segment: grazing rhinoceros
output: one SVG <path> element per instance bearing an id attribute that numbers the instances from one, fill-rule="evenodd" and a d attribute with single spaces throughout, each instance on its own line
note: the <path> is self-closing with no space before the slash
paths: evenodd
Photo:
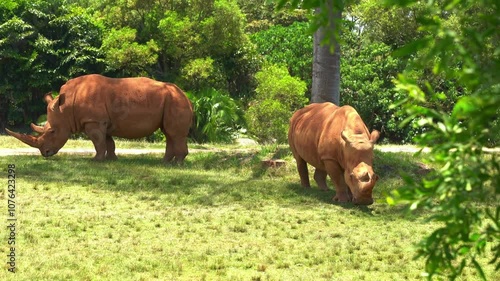
<path id="1" fill-rule="evenodd" d="M 326 175 L 330 176 L 336 188 L 336 194 L 333 201 L 346 202 L 352 201 L 354 204 L 367 205 L 373 204 L 372 190 L 378 178 L 372 168 L 374 142 L 379 138 L 379 132 L 374 130 L 371 134 L 355 109 L 349 106 L 339 107 L 331 103 L 313 103 L 295 112 L 290 121 L 290 126 L 288 136 L 289 143 L 293 154 L 296 160 L 302 186 L 310 187 L 308 174 L 307 163 L 315 167 L 314 179 L 322 190 L 327 190 Z"/>
<path id="2" fill-rule="evenodd" d="M 44 127 L 31 124 L 32 129 L 42 134 L 38 137 L 16 133 L 9 130 L 7 132 L 30 146 L 39 148 L 42 155 L 46 157 L 54 155 L 64 146 L 70 135 L 79 132 L 84 132 L 92 141 L 96 150 L 95 160 L 116 159 L 115 146 L 112 136 L 133 139 L 148 136 L 160 128 L 166 137 L 166 151 L 163 161 L 168 162 L 173 161 L 182 162 L 188 153 L 187 138 L 193 115 L 191 103 L 181 89 L 173 84 L 165 83 L 146 78 L 110 78 L 99 75 L 84 75 L 70 80 L 61 87 L 59 96 L 54 99 L 50 93 L 44 98 L 47 103 L 47 122 Z"/>

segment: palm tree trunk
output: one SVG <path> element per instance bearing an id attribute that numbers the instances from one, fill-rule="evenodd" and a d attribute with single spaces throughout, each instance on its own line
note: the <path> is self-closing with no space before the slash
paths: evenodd
<path id="1" fill-rule="evenodd" d="M 330 0 L 327 5 L 322 7 L 328 9 L 329 19 L 328 26 L 321 27 L 314 33 L 314 51 L 312 81 L 312 91 L 311 103 L 331 102 L 339 106 L 340 99 L 340 58 L 341 56 L 339 43 L 337 39 L 340 32 L 339 26 L 342 14 L 341 10 L 334 10 L 333 5 L 333 0 Z M 319 13 L 319 9 L 315 13 Z"/>

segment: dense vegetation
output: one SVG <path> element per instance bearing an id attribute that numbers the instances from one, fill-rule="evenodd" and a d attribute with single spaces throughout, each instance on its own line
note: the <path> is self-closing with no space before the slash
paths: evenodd
<path id="1" fill-rule="evenodd" d="M 197 142 L 230 140 L 240 133 L 247 133 L 264 143 L 273 140 L 282 141 L 281 132 L 287 125 L 284 119 L 276 121 L 265 137 L 257 130 L 270 124 L 255 124 L 256 118 L 241 113 L 255 105 L 261 105 L 251 111 L 262 116 L 275 116 L 275 111 L 286 110 L 288 115 L 303 104 L 286 105 L 287 100 L 300 95 L 310 98 L 312 59 L 312 34 L 309 27 L 310 11 L 298 9 L 275 12 L 275 4 L 262 0 L 239 1 L 235 0 L 192 1 L 180 0 L 138 1 L 103 0 L 94 1 L 84 0 L 5 0 L 0 5 L 0 130 L 6 127 L 25 127 L 44 113 L 45 107 L 41 98 L 47 91 L 57 91 L 64 82 L 73 77 L 89 73 L 100 73 L 111 77 L 144 76 L 176 83 L 195 99 L 198 122 L 191 136 Z M 421 129 L 412 126 L 398 127 L 398 123 L 406 117 L 390 107 L 391 103 L 404 97 L 400 92 L 395 91 L 392 81 L 415 57 L 391 57 L 393 51 L 413 40 L 424 36 L 431 31 L 418 29 L 417 17 L 426 11 L 423 5 L 401 8 L 385 8 L 372 1 L 364 0 L 346 7 L 344 29 L 342 33 L 342 60 L 341 103 L 353 105 L 361 114 L 369 127 L 381 130 L 386 141 L 402 143 L 410 142 Z M 459 97 L 471 93 L 455 80 L 441 75 L 438 90 L 447 92 L 447 99 L 427 101 L 430 106 L 449 112 Z M 271 66 L 288 70 L 281 79 L 271 76 L 269 81 L 258 81 L 258 73 Z M 272 104 L 268 100 L 275 94 L 258 94 L 259 83 L 276 83 L 276 89 L 285 89 Z M 289 76 L 303 81 L 307 85 L 298 92 L 286 92 Z M 423 84 L 433 70 L 430 62 L 424 70 L 413 72 L 411 77 Z M 454 17 L 443 16 L 446 25 L 464 24 Z M 214 109 L 206 105 L 220 105 L 221 100 L 229 103 Z M 227 123 L 228 116 L 238 117 Z M 490 141 L 496 143 L 496 137 Z"/>

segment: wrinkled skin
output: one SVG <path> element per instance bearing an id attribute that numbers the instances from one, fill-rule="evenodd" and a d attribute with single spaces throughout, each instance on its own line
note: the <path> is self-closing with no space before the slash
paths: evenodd
<path id="1" fill-rule="evenodd" d="M 70 80 L 61 87 L 59 96 L 54 99 L 50 93 L 44 97 L 47 104 L 47 121 L 44 127 L 31 124 L 33 131 L 40 133 L 39 138 L 6 130 L 11 135 L 31 146 L 38 148 L 43 156 L 48 157 L 57 153 L 64 145 L 73 133 L 84 132 L 92 141 L 96 150 L 95 160 L 99 161 L 116 159 L 115 146 L 113 136 L 132 139 L 149 136 L 159 128 L 166 136 L 167 144 L 164 162 L 182 162 L 188 153 L 187 138 L 193 115 L 191 103 L 183 92 L 173 84 L 160 82 L 146 78 L 109 78 L 99 75 L 86 75 Z"/>
<path id="2" fill-rule="evenodd" d="M 314 178 L 319 187 L 324 190 L 328 190 L 326 179 L 328 174 L 336 188 L 336 194 L 333 200 L 340 202 L 352 202 L 359 205 L 369 205 L 373 203 L 372 191 L 378 179 L 372 168 L 373 160 L 373 148 L 380 135 L 375 129 L 371 134 L 355 109 L 349 106 L 338 107 L 331 103 L 313 103 L 295 112 L 290 121 L 290 126 L 288 137 L 290 148 L 297 163 L 297 167 L 302 186 L 310 187 L 307 163 L 315 167 Z"/>

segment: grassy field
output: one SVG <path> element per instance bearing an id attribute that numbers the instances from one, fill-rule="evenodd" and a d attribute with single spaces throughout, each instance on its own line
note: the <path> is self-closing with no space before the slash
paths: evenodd
<path id="1" fill-rule="evenodd" d="M 376 152 L 375 169 L 381 178 L 374 191 L 375 204 L 368 207 L 332 204 L 333 191 L 323 192 L 315 188 L 307 190 L 300 187 L 295 165 L 287 146 L 254 147 L 247 151 L 233 151 L 226 145 L 224 151 L 191 153 L 183 166 L 166 166 L 161 163 L 161 154 L 122 156 L 115 162 L 97 163 L 90 160 L 91 156 L 59 155 L 46 159 L 40 156 L 16 156 L 0 157 L 0 170 L 3 175 L 0 206 L 5 215 L 3 223 L 7 226 L 7 164 L 16 164 L 16 274 L 8 272 L 7 260 L 9 255 L 8 234 L 3 226 L 1 231 L 0 252 L 5 270 L 0 271 L 0 280 L 425 280 L 420 276 L 424 261 L 413 260 L 414 252 L 413 244 L 432 231 L 435 225 L 425 222 L 426 213 L 407 217 L 402 207 L 390 207 L 385 203 L 384 194 L 403 184 L 397 172 L 403 170 L 417 177 L 422 171 L 412 154 Z M 260 161 L 271 157 L 286 159 L 286 166 L 278 168 L 264 168 Z M 466 268 L 466 275 L 461 280 L 479 280 L 474 270 Z M 485 271 L 491 280 L 499 280 L 500 275 L 488 266 Z M 0 136 L 0 148 L 10 148 L 7 138 Z M 117 147 L 126 147 L 132 144 L 118 142 Z M 68 147 L 80 145 L 71 140 Z"/>

